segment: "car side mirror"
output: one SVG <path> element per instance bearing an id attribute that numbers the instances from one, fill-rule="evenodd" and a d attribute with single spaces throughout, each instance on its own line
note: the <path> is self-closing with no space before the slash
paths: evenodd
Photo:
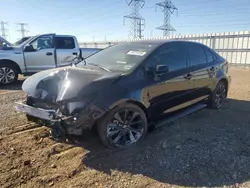
<path id="1" fill-rule="evenodd" d="M 32 45 L 29 45 L 25 47 L 24 50 L 26 52 L 32 52 L 36 51 L 33 47 Z"/>
<path id="2" fill-rule="evenodd" d="M 170 71 L 169 70 L 169 69 L 167 65 L 157 65 L 155 70 L 155 74 L 160 75 L 160 74 L 164 74 Z"/>

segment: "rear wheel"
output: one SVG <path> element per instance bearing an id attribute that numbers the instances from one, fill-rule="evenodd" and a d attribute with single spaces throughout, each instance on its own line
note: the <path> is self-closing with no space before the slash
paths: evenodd
<path id="1" fill-rule="evenodd" d="M 124 148 L 139 142 L 144 138 L 147 132 L 147 128 L 148 128 L 146 116 L 141 108 L 133 104 L 126 103 L 118 106 L 113 109 L 109 112 L 106 115 L 98 124 L 98 131 L 100 138 L 105 145 L 111 148 Z"/>
<path id="2" fill-rule="evenodd" d="M 18 77 L 18 72 L 16 68 L 12 65 L 0 64 L 0 84 L 8 84 L 12 83 L 16 81 Z"/>
<path id="3" fill-rule="evenodd" d="M 220 109 L 222 106 L 225 99 L 227 95 L 227 88 L 225 82 L 221 81 L 217 84 L 217 85 L 214 91 L 211 95 L 209 99 L 209 104 L 208 104 L 211 108 L 216 109 Z"/>

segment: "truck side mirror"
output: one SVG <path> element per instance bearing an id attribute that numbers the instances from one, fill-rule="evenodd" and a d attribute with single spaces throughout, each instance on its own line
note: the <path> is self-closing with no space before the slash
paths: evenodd
<path id="1" fill-rule="evenodd" d="M 29 45 L 25 47 L 24 50 L 26 52 L 32 52 L 36 51 L 33 47 L 32 45 Z"/>

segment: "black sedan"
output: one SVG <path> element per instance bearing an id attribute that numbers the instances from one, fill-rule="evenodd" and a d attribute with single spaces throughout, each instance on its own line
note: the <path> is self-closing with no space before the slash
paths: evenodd
<path id="1" fill-rule="evenodd" d="M 103 50 L 69 67 L 63 67 L 40 72 L 28 78 L 23 84 L 22 88 L 27 94 L 27 100 L 21 103 L 17 103 L 16 109 L 26 113 L 29 120 L 39 122 L 46 126 L 51 127 L 52 133 L 56 138 L 60 138 L 70 135 L 81 135 L 84 129 L 90 129 L 96 127 L 103 143 L 109 147 L 124 147 L 129 146 L 142 140 L 145 136 L 152 122 L 156 122 L 161 118 L 192 106 L 201 102 L 206 104 L 215 109 L 219 109 L 222 105 L 224 100 L 227 96 L 230 80 L 228 73 L 228 62 L 214 51 L 202 44 L 184 41 L 172 41 L 158 40 L 156 41 L 143 41 L 129 42 L 118 44 Z"/>

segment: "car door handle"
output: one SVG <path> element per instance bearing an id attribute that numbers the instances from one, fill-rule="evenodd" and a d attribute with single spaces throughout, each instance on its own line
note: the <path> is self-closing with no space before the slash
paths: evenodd
<path id="1" fill-rule="evenodd" d="M 184 76 L 185 79 L 190 80 L 192 77 L 192 75 L 190 74 L 188 74 Z"/>
<path id="2" fill-rule="evenodd" d="M 47 52 L 46 55 L 49 56 L 53 55 L 53 53 L 51 52 Z"/>
<path id="3" fill-rule="evenodd" d="M 71 53 L 74 55 L 75 55 L 79 54 L 76 52 Z"/>

